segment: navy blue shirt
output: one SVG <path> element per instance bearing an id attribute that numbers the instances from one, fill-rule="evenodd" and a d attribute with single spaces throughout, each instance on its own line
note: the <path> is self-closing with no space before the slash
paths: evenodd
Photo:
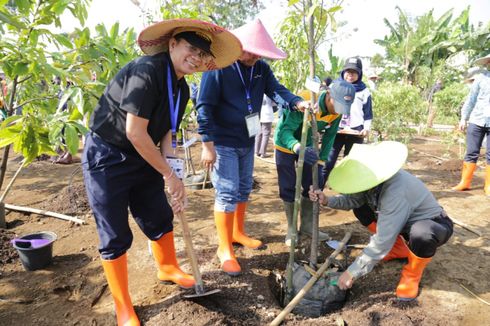
<path id="1" fill-rule="evenodd" d="M 250 88 L 252 113 L 260 113 L 264 93 L 277 103 L 286 104 L 291 108 L 297 101 L 301 101 L 301 98 L 293 94 L 278 82 L 266 61 L 258 60 L 254 66 L 252 80 L 250 85 L 251 68 L 238 63 L 243 77 L 244 85 L 237 69 L 237 63 L 220 70 L 210 71 L 203 74 L 197 103 L 199 130 L 203 142 L 213 141 L 215 144 L 232 147 L 249 147 L 254 145 L 254 137 L 249 137 L 246 125 L 245 118 L 249 113 L 247 106 L 245 87 Z"/>
<path id="2" fill-rule="evenodd" d="M 156 146 L 171 128 L 167 82 L 167 68 L 169 64 L 171 69 L 173 97 L 176 104 L 178 91 L 180 90 L 180 101 L 177 124 L 177 131 L 189 98 L 189 89 L 184 77 L 177 81 L 174 69 L 168 53 L 161 53 L 156 55 L 139 57 L 123 67 L 109 83 L 99 101 L 91 117 L 89 128 L 105 141 L 117 147 L 126 152 L 138 153 L 126 136 L 126 120 L 128 112 L 145 119 L 149 120 L 147 131 Z"/>

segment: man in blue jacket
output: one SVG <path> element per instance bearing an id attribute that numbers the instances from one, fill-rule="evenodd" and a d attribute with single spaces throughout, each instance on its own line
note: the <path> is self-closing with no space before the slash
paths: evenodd
<path id="1" fill-rule="evenodd" d="M 277 103 L 285 103 L 291 109 L 305 110 L 309 104 L 300 97 L 293 94 L 277 81 L 268 64 L 260 59 L 264 57 L 272 59 L 285 59 L 287 54 L 278 49 L 260 21 L 260 19 L 232 31 L 242 42 L 244 52 L 237 62 L 223 69 L 203 74 L 197 105 L 199 129 L 203 145 L 202 162 L 206 169 L 214 168 L 212 172 L 212 180 L 216 193 L 214 209 L 215 224 L 217 228 L 219 243 L 217 254 L 223 270 L 230 276 L 238 276 L 241 272 L 241 268 L 235 257 L 232 243 L 238 243 L 244 246 L 255 249 L 261 246 L 262 242 L 247 236 L 244 229 L 244 218 L 247 204 L 253 181 L 254 153 L 255 136 L 260 128 L 259 115 L 264 93 Z"/>

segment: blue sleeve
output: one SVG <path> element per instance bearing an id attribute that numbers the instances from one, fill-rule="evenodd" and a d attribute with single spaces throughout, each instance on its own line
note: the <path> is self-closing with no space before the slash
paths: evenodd
<path id="1" fill-rule="evenodd" d="M 263 72 L 264 70 L 266 84 L 265 87 L 265 94 L 275 102 L 284 106 L 282 107 L 287 107 L 291 110 L 295 110 L 294 107 L 296 103 L 303 100 L 302 98 L 290 92 L 286 87 L 279 83 L 269 66 L 264 61 L 263 63 L 264 67 Z"/>
<path id="2" fill-rule="evenodd" d="M 476 79 L 478 80 L 475 80 L 471 87 L 470 93 L 467 98 L 461 110 L 461 120 L 467 121 L 468 120 L 471 113 L 475 106 L 478 97 L 480 86 L 480 79 Z"/>
<path id="3" fill-rule="evenodd" d="M 214 112 L 217 108 L 220 97 L 220 78 L 219 69 L 214 71 L 203 73 L 196 106 L 197 112 L 198 132 L 201 136 L 203 142 L 207 142 L 214 141 L 213 135 L 214 127 Z"/>
<path id="4" fill-rule="evenodd" d="M 372 103 L 372 99 L 370 94 L 365 104 L 363 104 L 363 116 L 365 121 L 368 120 L 372 120 L 373 118 Z"/>

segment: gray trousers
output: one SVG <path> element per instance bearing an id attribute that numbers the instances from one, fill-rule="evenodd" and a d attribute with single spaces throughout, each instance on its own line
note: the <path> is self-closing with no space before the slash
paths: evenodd
<path id="1" fill-rule="evenodd" d="M 266 151 L 271 133 L 272 127 L 272 122 L 268 123 L 261 123 L 261 127 L 259 132 L 256 136 L 255 141 L 255 154 L 258 155 L 263 156 L 266 152 Z"/>

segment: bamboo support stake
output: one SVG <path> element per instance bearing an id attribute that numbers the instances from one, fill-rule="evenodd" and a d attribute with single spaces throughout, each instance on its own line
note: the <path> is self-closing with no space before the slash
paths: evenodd
<path id="1" fill-rule="evenodd" d="M 316 282 L 324 273 L 330 265 L 334 259 L 344 248 L 351 237 L 351 232 L 347 232 L 342 240 L 339 244 L 339 246 L 327 259 L 312 278 L 308 281 L 305 285 L 296 295 L 276 318 L 271 322 L 270 326 L 278 326 L 284 319 L 294 308 L 303 298 L 306 294 Z"/>
<path id="2" fill-rule="evenodd" d="M 296 174 L 295 193 L 295 197 L 292 222 L 294 230 L 291 236 L 291 240 L 289 257 L 288 264 L 286 272 L 286 296 L 287 300 L 291 300 L 293 295 L 292 291 L 293 273 L 292 269 L 293 265 L 297 239 L 298 235 L 297 228 L 298 214 L 301 208 L 301 197 L 302 177 L 306 144 L 307 139 L 308 127 L 308 121 L 309 111 L 305 110 L 304 112 L 302 129 L 299 155 L 297 163 Z"/>
<path id="3" fill-rule="evenodd" d="M 66 220 L 79 224 L 83 224 L 87 223 L 84 220 L 74 217 L 58 213 L 33 208 L 18 206 L 13 205 L 5 204 L 5 208 L 11 210 L 23 212 L 33 213 L 41 215 L 53 217 L 61 219 Z"/>

